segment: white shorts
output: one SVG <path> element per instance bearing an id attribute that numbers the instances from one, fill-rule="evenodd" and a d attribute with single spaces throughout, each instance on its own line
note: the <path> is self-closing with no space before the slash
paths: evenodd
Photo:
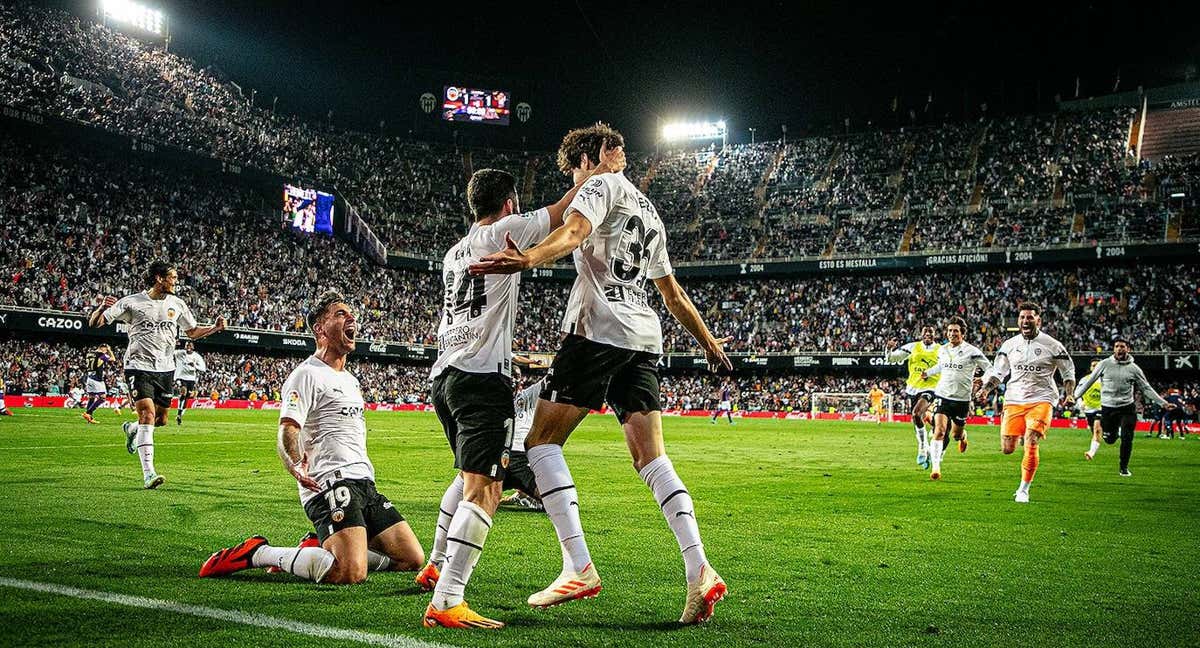
<path id="1" fill-rule="evenodd" d="M 91 378 L 87 378 L 85 388 L 86 394 L 92 394 L 107 395 L 107 387 L 105 382 Z"/>
<path id="2" fill-rule="evenodd" d="M 718 411 L 732 411 L 732 403 L 728 400 L 724 400 L 719 403 L 718 407 Z"/>

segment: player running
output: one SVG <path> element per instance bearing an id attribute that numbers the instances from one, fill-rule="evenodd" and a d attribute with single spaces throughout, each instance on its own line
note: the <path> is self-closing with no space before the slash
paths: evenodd
<path id="1" fill-rule="evenodd" d="M 905 392 L 911 403 L 910 411 L 918 445 L 917 464 L 924 468 L 930 468 L 928 437 L 926 427 L 928 409 L 935 399 L 934 390 L 939 380 L 935 377 L 922 378 L 922 373 L 937 363 L 940 346 L 935 339 L 935 329 L 931 326 L 923 326 L 921 330 L 922 339 L 895 348 L 898 342 L 894 339 L 888 342 L 888 354 L 886 359 L 890 363 L 897 363 L 907 360 L 908 375 Z"/>
<path id="2" fill-rule="evenodd" d="M 733 407 L 732 398 L 732 383 L 728 380 L 724 380 L 720 392 L 720 400 L 710 422 L 714 425 L 722 412 L 726 415 L 729 425 L 735 424 L 732 418 L 732 411 Z"/>
<path id="3" fill-rule="evenodd" d="M 934 392 L 936 399 L 934 440 L 929 445 L 931 468 L 930 478 L 937 481 L 941 476 L 941 463 L 947 446 L 946 437 L 947 429 L 952 427 L 953 438 L 957 441 L 960 453 L 967 450 L 965 425 L 971 404 L 971 394 L 976 383 L 975 372 L 985 373 L 993 367 L 981 350 L 964 340 L 966 324 L 962 318 L 955 316 L 948 321 L 945 327 L 948 343 L 939 347 L 937 364 L 921 373 L 922 380 L 941 375 Z"/>
<path id="4" fill-rule="evenodd" d="M 274 547 L 261 536 L 253 536 L 236 546 L 213 553 L 198 572 L 201 578 L 223 576 L 251 568 L 273 567 L 316 583 L 353 584 L 366 580 L 369 571 L 412 571 L 421 565 L 424 555 L 420 543 L 390 501 L 376 490 L 374 468 L 367 454 L 363 399 L 359 382 L 346 368 L 347 355 L 355 349 L 358 327 L 353 311 L 338 292 L 326 292 L 306 318 L 316 340 L 316 353 L 295 368 L 284 383 L 276 448 L 284 468 L 296 479 L 301 503 L 316 531 L 316 540 L 306 538 L 299 547 Z"/>
<path id="5" fill-rule="evenodd" d="M 1073 406 L 1075 384 L 1074 365 L 1064 346 L 1060 342 L 1041 331 L 1040 305 L 1025 301 L 1019 307 L 1018 320 L 1019 334 L 1005 341 L 997 352 L 994 365 L 977 391 L 976 400 L 985 401 L 992 390 L 1008 376 L 1002 420 L 1001 449 L 1004 454 L 1013 454 L 1019 439 L 1023 439 L 1022 479 L 1013 499 L 1019 503 L 1028 503 L 1030 487 L 1039 464 L 1039 445 L 1050 425 L 1054 403 L 1059 401 L 1059 389 L 1053 377 L 1056 371 L 1062 376 L 1064 393 L 1062 404 L 1067 407 Z"/>
<path id="6" fill-rule="evenodd" d="M 726 595 L 726 585 L 706 559 L 696 521 L 692 499 L 664 450 L 657 364 L 662 354 L 662 327 L 645 288 L 647 278 L 655 283 L 668 310 L 698 341 L 712 370 L 733 368 L 722 347 L 729 340 L 714 337 L 676 279 L 667 253 L 665 228 L 653 204 L 621 173 L 607 173 L 588 179 L 568 209 L 565 225 L 528 250 L 510 238 L 506 248 L 472 266 L 471 272 L 512 274 L 547 263 L 573 252 L 577 273 L 561 328 L 566 335 L 554 360 L 525 446 L 546 510 L 554 525 L 563 550 L 563 572 L 551 585 L 529 597 L 529 605 L 542 608 L 598 594 L 602 583 L 588 551 L 579 518 L 576 490 L 561 447 L 590 410 L 610 405 L 622 424 L 635 469 L 649 488 L 675 536 L 685 563 L 687 594 L 681 623 L 699 623 L 711 618 L 715 604 Z M 578 182 L 596 167 L 605 146 L 622 146 L 623 137 L 605 124 L 569 131 L 557 152 L 559 168 Z"/>
<path id="7" fill-rule="evenodd" d="M 1081 391 L 1077 389 L 1076 398 L 1082 401 L 1082 411 L 1085 416 L 1088 429 L 1092 435 L 1089 449 L 1084 455 L 1086 460 L 1091 461 L 1095 456 L 1101 446 L 1102 430 L 1100 422 L 1102 381 L 1098 376 L 1093 377 L 1101 360 L 1093 360 L 1090 365 L 1089 373 L 1082 380 L 1081 384 L 1091 385 Z"/>
<path id="8" fill-rule="evenodd" d="M 424 582 L 436 581 L 433 598 L 422 619 L 425 627 L 500 629 L 504 624 L 472 612 L 464 599 L 465 588 L 488 536 L 511 460 L 512 423 L 515 416 L 511 378 L 512 338 L 520 277 L 472 275 L 468 268 L 482 257 L 509 244 L 531 245 L 562 225 L 564 213 L 582 184 L 583 178 L 555 205 L 520 215 L 515 177 L 496 169 L 482 169 L 474 173 L 467 187 L 468 202 L 475 221 L 466 236 L 447 251 L 443 261 L 444 305 L 437 332 L 439 353 L 431 371 L 431 399 L 452 450 L 459 474 L 443 496 L 441 524 L 446 527 L 447 546 L 443 567 L 423 570 Z M 599 172 L 624 169 L 624 154 L 618 147 L 606 160 Z M 459 499 L 456 509 L 450 503 Z"/>
<path id="9" fill-rule="evenodd" d="M 188 306 L 174 294 L 178 277 L 176 269 L 163 261 L 154 261 L 149 265 L 144 278 L 147 290 L 118 299 L 106 295 L 102 304 L 89 315 L 89 326 L 101 327 L 114 322 L 128 323 L 128 343 L 124 359 L 124 371 L 138 418 L 137 424 L 125 423 L 126 450 L 139 455 L 143 471 L 143 484 L 146 489 L 157 488 L 166 480 L 154 470 L 153 428 L 164 425 L 173 394 L 173 380 L 175 368 L 174 347 L 181 331 L 194 341 L 225 329 L 225 317 L 219 317 L 213 326 L 199 326 Z"/>
<path id="10" fill-rule="evenodd" d="M 107 396 L 106 368 L 115 362 L 111 349 L 108 344 L 102 344 L 86 353 L 84 370 L 85 378 L 85 392 L 88 398 L 85 412 L 81 416 L 88 424 L 95 424 L 94 413 L 100 406 L 104 404 Z"/>
<path id="11" fill-rule="evenodd" d="M 180 386 L 177 411 L 177 425 L 182 425 L 182 420 L 188 405 L 188 399 L 197 397 L 196 384 L 200 373 L 207 372 L 207 367 L 205 361 L 194 349 L 194 343 L 190 340 L 185 343 L 185 348 L 174 352 L 176 364 L 174 379 Z"/>
<path id="12" fill-rule="evenodd" d="M 1135 363 L 1130 353 L 1130 345 L 1126 339 L 1119 337 L 1113 341 L 1113 355 L 1102 360 L 1075 390 L 1074 394 L 1077 399 L 1084 394 L 1095 384 L 1102 384 L 1100 424 L 1105 442 L 1110 445 L 1120 439 L 1119 456 L 1119 475 L 1125 477 L 1133 476 L 1128 468 L 1132 450 L 1133 439 L 1138 418 L 1134 402 L 1134 387 L 1138 388 L 1146 399 L 1169 411 L 1176 409 L 1175 405 L 1160 397 L 1149 384 L 1142 369 Z"/>
<path id="13" fill-rule="evenodd" d="M 0 416 L 14 416 L 12 412 L 8 408 L 5 402 L 6 386 L 3 376 L 0 376 Z"/>

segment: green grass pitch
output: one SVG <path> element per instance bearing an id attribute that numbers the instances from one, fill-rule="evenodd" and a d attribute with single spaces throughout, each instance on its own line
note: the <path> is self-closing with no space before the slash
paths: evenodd
<path id="1" fill-rule="evenodd" d="M 74 412 L 26 409 L 0 422 L 0 521 L 0 577 L 172 601 L 456 646 L 781 646 L 1107 646 L 1199 644 L 1200 442 L 1136 438 L 1131 479 L 1117 476 L 1115 447 L 1104 447 L 1095 463 L 1082 460 L 1087 440 L 1083 431 L 1054 430 L 1044 446 L 1030 506 L 1013 503 L 1021 455 L 1001 456 L 996 428 L 973 428 L 968 454 L 949 450 L 942 482 L 933 482 L 915 465 L 913 434 L 906 425 L 743 420 L 733 427 L 699 418 L 666 419 L 667 449 L 693 496 L 709 558 L 729 584 L 730 594 L 707 627 L 675 628 L 684 598 L 683 570 L 677 547 L 649 493 L 633 470 L 613 417 L 591 416 L 567 445 L 567 455 L 580 493 L 584 528 L 606 588 L 599 598 L 545 611 L 527 609 L 525 597 L 554 579 L 561 559 L 549 521 L 539 512 L 501 511 L 467 593 L 472 606 L 511 624 L 499 633 L 425 630 L 418 623 L 429 596 L 419 593 L 409 574 L 375 574 L 361 587 L 320 586 L 256 570 L 220 580 L 199 580 L 195 574 L 208 553 L 259 532 L 278 544 L 291 544 L 310 527 L 297 501 L 295 485 L 274 456 L 274 413 L 191 411 L 182 429 L 173 424 L 156 432 L 158 470 L 169 480 L 160 491 L 143 492 L 136 458 L 126 454 L 115 414 L 100 411 L 101 425 L 85 426 Z M 88 646 L 330 646 L 351 642 L 0 586 L 0 645 Z M 381 490 L 412 523 L 427 551 L 441 493 L 452 475 L 450 454 L 432 414 L 368 413 L 370 447 Z"/>

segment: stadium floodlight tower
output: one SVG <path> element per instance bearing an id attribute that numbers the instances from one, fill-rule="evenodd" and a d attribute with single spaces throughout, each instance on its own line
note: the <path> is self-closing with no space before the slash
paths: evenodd
<path id="1" fill-rule="evenodd" d="M 103 24 L 107 25 L 111 23 L 121 26 L 131 28 L 145 35 L 163 39 L 165 49 L 169 49 L 170 35 L 168 24 L 162 11 L 141 3 L 130 0 L 100 0 L 98 11 Z"/>
<path id="2" fill-rule="evenodd" d="M 663 124 L 660 135 L 662 142 L 671 143 L 685 141 L 696 141 L 721 140 L 723 149 L 727 142 L 727 126 L 725 120 L 720 120 L 713 122 L 678 122 Z"/>

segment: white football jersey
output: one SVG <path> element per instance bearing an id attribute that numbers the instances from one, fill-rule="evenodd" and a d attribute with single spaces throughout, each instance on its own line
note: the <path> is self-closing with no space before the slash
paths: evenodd
<path id="1" fill-rule="evenodd" d="M 489 225 L 473 224 L 467 235 L 447 251 L 443 261 L 444 303 L 437 333 L 439 355 L 432 368 L 430 378 L 435 378 L 450 366 L 472 373 L 487 373 L 498 372 L 506 376 L 511 375 L 512 336 L 515 319 L 520 275 L 470 275 L 468 268 L 482 257 L 503 250 L 506 246 L 506 233 L 522 249 L 542 240 L 550 233 L 550 213 L 544 208 L 533 212 L 509 216 Z"/>
<path id="2" fill-rule="evenodd" d="M 1020 333 L 1004 342 L 997 352 L 993 368 L 984 379 L 994 377 L 1002 381 L 1009 376 L 1004 402 L 1010 404 L 1054 403 L 1059 400 L 1059 389 L 1054 378 L 1055 370 L 1060 373 L 1064 381 L 1075 380 L 1074 365 L 1065 347 L 1059 342 L 1042 331 L 1030 341 Z"/>
<path id="3" fill-rule="evenodd" d="M 292 371 L 283 386 L 280 420 L 291 419 L 300 425 L 303 450 L 308 459 L 308 475 L 324 487 L 342 479 L 368 479 L 374 481 L 374 469 L 367 455 L 364 404 L 359 382 L 349 371 L 336 371 L 315 356 L 311 356 Z M 301 502 L 305 503 L 320 495 L 297 484 Z"/>
<path id="4" fill-rule="evenodd" d="M 984 374 L 992 368 L 992 364 L 985 356 L 982 351 L 973 345 L 964 341 L 955 347 L 948 343 L 940 346 L 937 358 L 937 364 L 925 371 L 928 376 L 941 375 L 934 392 L 936 396 L 950 400 L 970 402 L 975 372 L 979 368 Z"/>
<path id="5" fill-rule="evenodd" d="M 174 380 L 190 381 L 194 381 L 198 380 L 199 374 L 208 370 L 206 364 L 201 356 L 195 351 L 189 353 L 183 349 L 174 351 L 176 366 Z"/>
<path id="6" fill-rule="evenodd" d="M 537 403 L 541 393 L 544 381 L 539 380 L 518 393 L 514 403 L 515 412 L 514 427 L 511 450 L 515 452 L 525 452 L 524 440 L 531 429 Z"/>
<path id="7" fill-rule="evenodd" d="M 661 323 L 655 310 L 649 303 L 646 281 L 668 276 L 674 273 L 668 255 L 664 224 L 652 204 L 624 175 L 609 173 L 592 177 L 578 191 L 566 213 L 577 211 L 590 221 L 593 230 L 586 240 L 574 251 L 573 258 L 578 275 L 572 288 L 562 325 L 562 331 L 621 348 L 662 354 Z"/>
<path id="8" fill-rule="evenodd" d="M 174 351 L 180 332 L 190 330 L 198 325 L 187 304 L 174 295 L 167 295 L 162 299 L 153 299 L 144 291 L 121 298 L 102 314 L 106 322 L 122 322 L 128 324 L 128 344 L 124 357 L 124 368 L 138 370 L 158 372 L 174 371 L 176 367 Z"/>

